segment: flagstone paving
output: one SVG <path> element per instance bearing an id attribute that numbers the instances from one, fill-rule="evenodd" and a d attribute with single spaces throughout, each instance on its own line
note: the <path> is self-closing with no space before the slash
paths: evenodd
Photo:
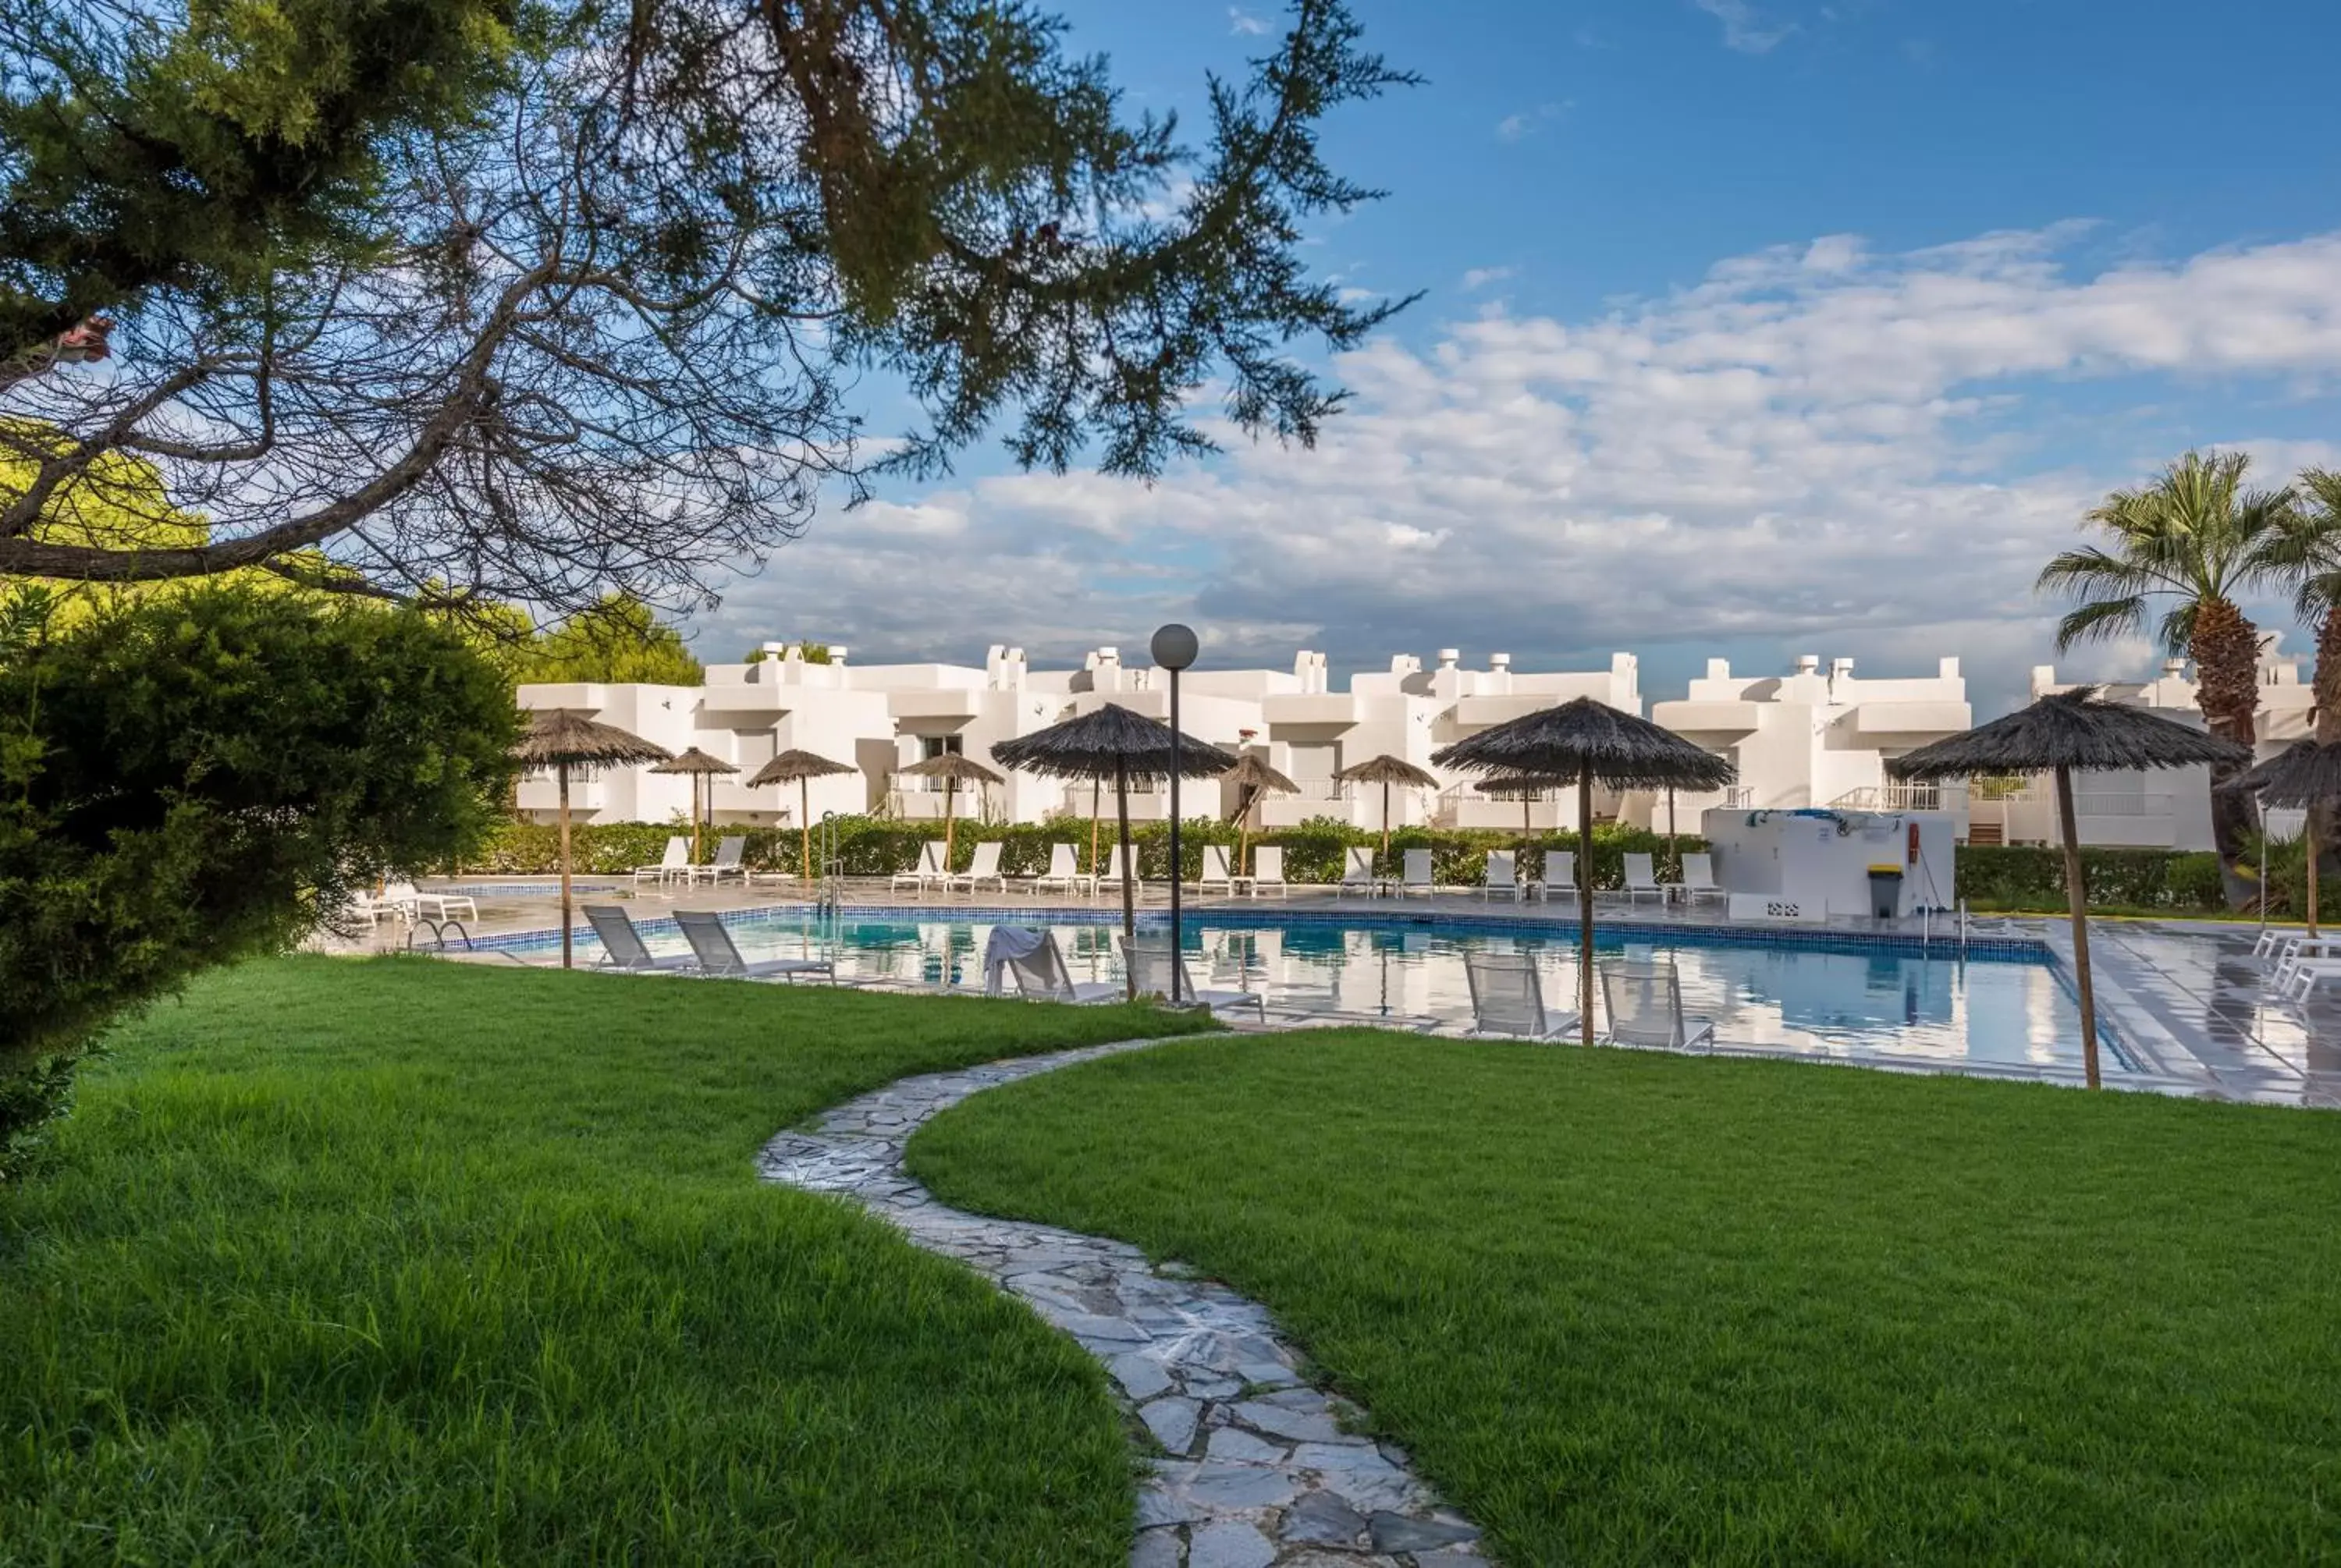
<path id="1" fill-rule="evenodd" d="M 1052 1227 L 970 1215 L 941 1205 L 902 1169 L 903 1146 L 920 1125 L 969 1096 L 991 1087 L 1157 1042 L 1137 1041 L 1080 1048 L 902 1080 L 828 1111 L 812 1129 L 781 1133 L 761 1153 L 765 1178 L 808 1190 L 849 1196 L 902 1229 L 916 1245 L 969 1264 L 1012 1293 L 1098 1357 L 1155 1446 L 1141 1485 L 1131 1568 L 1460 1568 L 1483 1563 L 1476 1529 L 1415 1477 L 1402 1451 L 1355 1434 L 1356 1409 L 1309 1385 L 1265 1307 L 1172 1265 L 1153 1267 L 1135 1246 Z"/>

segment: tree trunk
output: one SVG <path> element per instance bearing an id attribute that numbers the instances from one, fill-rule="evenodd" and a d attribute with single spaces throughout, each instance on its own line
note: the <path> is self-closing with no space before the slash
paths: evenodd
<path id="1" fill-rule="evenodd" d="M 2258 643 L 2256 628 L 2230 600 L 2214 598 L 2198 605 L 2189 645 L 2198 685 L 2198 703 L 2210 732 L 2250 748 L 2256 741 Z M 2211 777 L 2211 819 L 2215 843 L 2221 863 L 2223 887 L 2231 909 L 2247 908 L 2258 890 L 2245 867 L 2245 841 L 2252 828 L 2252 805 L 2243 792 L 2221 788 L 2250 764 L 2214 768 Z"/>
<path id="2" fill-rule="evenodd" d="M 2321 746 L 2341 743 L 2341 610 L 2328 610 L 2320 623 L 2312 683 L 2314 708 L 2313 739 Z M 2331 863 L 2318 866 L 2320 873 L 2341 874 L 2341 801 L 2323 801 L 2311 806 L 2307 812 L 2318 857 L 2335 857 Z"/>
<path id="3" fill-rule="evenodd" d="M 2087 1086 L 2093 1089 L 2101 1087 L 2091 966 L 2087 942 L 2087 892 L 2077 837 L 2071 769 L 2059 766 L 2055 772 L 2075 961 Z"/>

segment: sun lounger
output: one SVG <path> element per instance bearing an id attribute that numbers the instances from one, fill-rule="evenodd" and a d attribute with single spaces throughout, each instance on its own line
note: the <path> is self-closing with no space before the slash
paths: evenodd
<path id="1" fill-rule="evenodd" d="M 1238 880 L 1230 868 L 1230 851 L 1226 846 L 1212 844 L 1203 846 L 1201 872 L 1196 882 L 1198 893 L 1206 892 L 1217 886 L 1226 896 L 1232 897 L 1235 885 Z"/>
<path id="2" fill-rule="evenodd" d="M 1060 888 L 1067 893 L 1093 893 L 1094 889 L 1091 879 L 1079 871 L 1077 848 L 1071 844 L 1060 843 L 1051 846 L 1050 864 L 1045 873 L 1031 879 L 1030 889 L 1036 896 L 1045 891 Z"/>
<path id="3" fill-rule="evenodd" d="M 1545 854 L 1543 877 L 1539 888 L 1540 901 L 1549 902 L 1556 893 L 1564 893 L 1573 900 L 1580 896 L 1576 878 L 1576 851 L 1547 850 Z"/>
<path id="4" fill-rule="evenodd" d="M 362 890 L 352 895 L 349 908 L 352 918 L 364 918 L 371 926 L 385 918 L 412 923 L 419 912 L 414 901 L 396 896 L 395 888 L 386 888 L 380 898 Z"/>
<path id="5" fill-rule="evenodd" d="M 1100 891 L 1109 888 L 1119 889 L 1126 879 L 1130 882 L 1133 896 L 1141 901 L 1144 896 L 1144 881 L 1138 874 L 1138 845 L 1115 845 L 1111 847 L 1107 869 L 1096 881 Z"/>
<path id="6" fill-rule="evenodd" d="M 814 974 L 834 979 L 834 964 L 827 958 L 778 958 L 751 961 L 742 957 L 718 915 L 708 911 L 677 911 L 674 917 L 697 957 L 696 972 L 708 977 L 757 979 L 777 978 L 792 979 Z"/>
<path id="7" fill-rule="evenodd" d="M 1489 850 L 1487 854 L 1482 889 L 1483 902 L 1501 896 L 1518 903 L 1522 899 L 1524 889 L 1517 876 L 1517 858 L 1514 850 Z"/>
<path id="8" fill-rule="evenodd" d="M 1172 951 L 1167 933 L 1160 936 L 1143 935 L 1123 942 L 1124 950 L 1139 995 L 1170 996 Z M 1199 1005 L 1213 1012 L 1235 1008 L 1251 1008 L 1264 1020 L 1264 997 L 1259 993 L 1243 990 L 1206 989 L 1196 987 L 1182 953 L 1177 958 L 1180 1004 Z"/>
<path id="9" fill-rule="evenodd" d="M 1403 850 L 1401 878 L 1397 890 L 1400 896 L 1415 894 L 1430 897 L 1436 893 L 1433 879 L 1433 852 L 1425 847 Z"/>
<path id="10" fill-rule="evenodd" d="M 1019 994 L 1029 998 L 1080 1005 L 1104 1004 L 1126 1000 L 1127 987 L 1121 984 L 1072 980 L 1054 933 L 995 927 L 988 944 L 985 957 L 986 991 L 991 995 L 1001 995 L 1002 976 L 1013 978 Z"/>
<path id="11" fill-rule="evenodd" d="M 1337 896 L 1361 889 L 1370 898 L 1378 891 L 1374 867 L 1375 852 L 1371 848 L 1353 847 L 1346 850 L 1342 875 L 1337 889 Z"/>
<path id="12" fill-rule="evenodd" d="M 697 968 L 697 959 L 686 954 L 662 958 L 652 954 L 624 909 L 613 906 L 583 905 L 582 908 L 602 946 L 603 955 L 597 966 L 633 972 L 685 972 Z"/>
<path id="13" fill-rule="evenodd" d="M 1560 1037 L 1579 1028 L 1578 1014 L 1549 1011 L 1544 1001 L 1539 970 L 1531 955 L 1469 949 L 1464 956 L 1474 1013 L 1473 1035 L 1545 1040 Z"/>
<path id="14" fill-rule="evenodd" d="M 1280 846 L 1260 846 L 1253 850 L 1253 872 L 1249 879 L 1251 898 L 1257 898 L 1264 888 L 1273 888 L 1283 898 L 1289 898 L 1290 889 L 1283 866 L 1284 850 Z"/>
<path id="15" fill-rule="evenodd" d="M 1695 904 L 1702 898 L 1726 899 L 1727 894 L 1714 879 L 1711 856 L 1706 853 L 1686 853 L 1681 858 L 1682 881 L 1668 885 L 1667 891 L 1679 896 L 1686 904 Z"/>
<path id="16" fill-rule="evenodd" d="M 1624 856 L 1624 883 L 1621 890 L 1631 902 L 1638 902 L 1641 896 L 1649 896 L 1663 905 L 1667 899 L 1667 890 L 1656 880 L 1652 855 L 1646 853 L 1629 853 Z"/>
<path id="17" fill-rule="evenodd" d="M 633 868 L 633 879 L 638 885 L 645 881 L 655 881 L 662 885 L 674 877 L 689 878 L 689 838 L 682 834 L 669 837 L 662 859 L 654 865 Z"/>
<path id="18" fill-rule="evenodd" d="M 437 920 L 458 918 L 477 920 L 478 915 L 475 901 L 469 895 L 432 893 L 420 890 L 411 880 L 389 883 L 385 890 L 384 901 L 403 905 L 413 912 L 409 918 L 429 918 Z"/>
<path id="19" fill-rule="evenodd" d="M 945 884 L 948 890 L 963 883 L 971 896 L 985 882 L 996 883 L 1002 895 L 1007 891 L 1007 879 L 999 868 L 1003 846 L 1000 840 L 985 840 L 976 844 L 968 871 L 951 874 Z"/>
<path id="20" fill-rule="evenodd" d="M 744 886 L 748 881 L 748 872 L 742 861 L 745 836 L 725 836 L 720 840 L 715 856 L 708 865 L 690 868 L 688 880 L 694 885 L 702 878 L 712 884 L 719 884 L 725 876 L 737 876 Z"/>
<path id="21" fill-rule="evenodd" d="M 930 840 L 923 844 L 918 864 L 914 869 L 894 873 L 890 881 L 890 890 L 899 890 L 907 883 L 915 893 L 922 894 L 930 885 L 939 885 L 948 889 L 950 879 L 944 858 L 945 847 L 942 840 Z"/>
<path id="22" fill-rule="evenodd" d="M 1602 1037 L 1612 1044 L 1684 1050 L 1702 1044 L 1713 1047 L 1713 1023 L 1684 1017 L 1678 972 L 1672 964 L 1614 963 L 1601 966 L 1599 971 L 1608 1027 Z"/>

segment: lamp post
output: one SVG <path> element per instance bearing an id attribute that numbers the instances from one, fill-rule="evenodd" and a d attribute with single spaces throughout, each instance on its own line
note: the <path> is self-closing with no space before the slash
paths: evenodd
<path id="1" fill-rule="evenodd" d="M 1155 665 L 1170 671 L 1169 714 L 1170 735 L 1170 764 L 1169 783 L 1170 929 L 1170 1004 L 1179 1005 L 1181 946 L 1180 781 L 1180 673 L 1193 663 L 1200 651 L 1199 640 L 1192 630 L 1181 623 L 1168 623 L 1154 631 L 1150 649 Z"/>

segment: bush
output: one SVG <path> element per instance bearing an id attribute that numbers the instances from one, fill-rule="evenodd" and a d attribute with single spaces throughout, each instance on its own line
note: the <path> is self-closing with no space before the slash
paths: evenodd
<path id="1" fill-rule="evenodd" d="M 2091 906 L 2182 912 L 2225 912 L 2216 854 L 2137 849 L 2085 848 L 2082 851 L 2084 877 Z M 1968 846 L 1958 850 L 1957 895 L 1977 908 L 2059 912 L 2067 907 L 2061 848 Z"/>
<path id="2" fill-rule="evenodd" d="M 830 825 L 845 875 L 861 878 L 884 877 L 916 868 L 922 844 L 941 836 L 941 823 L 857 816 L 834 819 Z M 1011 878 L 1045 871 L 1053 844 L 1074 843 L 1083 868 L 1091 868 L 1091 829 L 1087 818 L 1036 824 L 958 823 L 953 834 L 953 869 L 966 869 L 980 841 L 1001 842 L 1001 868 Z M 1283 847 L 1288 876 L 1296 882 L 1330 883 L 1339 881 L 1347 848 L 1380 846 L 1379 829 L 1357 829 L 1330 819 L 1314 819 L 1298 827 L 1251 834 L 1250 843 Z M 1521 835 L 1497 830 L 1394 829 L 1385 865 L 1394 875 L 1407 849 L 1431 848 L 1435 879 L 1444 885 L 1477 885 L 1482 878 L 1487 850 L 1519 849 Z M 666 840 L 682 824 L 613 823 L 572 826 L 573 864 L 579 875 L 617 875 L 660 860 Z M 546 874 L 558 870 L 557 827 L 507 819 L 462 861 L 461 869 L 493 874 Z M 1591 866 L 1597 887 L 1620 888 L 1626 852 L 1651 852 L 1667 875 L 1666 837 L 1645 829 L 1596 828 Z M 756 868 L 794 868 L 801 856 L 798 829 L 715 826 L 704 831 L 708 846 L 722 836 L 745 835 L 745 862 Z M 1240 839 L 1235 824 L 1199 818 L 1181 824 L 1182 873 L 1189 881 L 1200 875 L 1205 845 L 1222 844 L 1233 854 Z M 1168 825 L 1149 822 L 1131 829 L 1143 878 L 1161 878 L 1168 873 Z M 1529 841 L 1538 867 L 1544 849 L 1574 849 L 1575 834 L 1538 834 Z M 1110 861 L 1117 827 L 1109 818 L 1097 836 L 1099 861 Z M 1677 842 L 1686 852 L 1701 849 L 1705 841 L 1685 834 Z"/>
<path id="3" fill-rule="evenodd" d="M 502 679 L 453 633 L 414 613 L 216 585 L 121 603 L 66 630 L 55 626 L 55 601 L 36 587 L 0 595 L 0 1182 L 20 1174 L 68 1087 L 72 1062 L 117 1013 L 174 987 L 204 967 L 289 946 L 384 871 L 444 861 L 479 837 L 509 781 L 519 720 Z"/>

